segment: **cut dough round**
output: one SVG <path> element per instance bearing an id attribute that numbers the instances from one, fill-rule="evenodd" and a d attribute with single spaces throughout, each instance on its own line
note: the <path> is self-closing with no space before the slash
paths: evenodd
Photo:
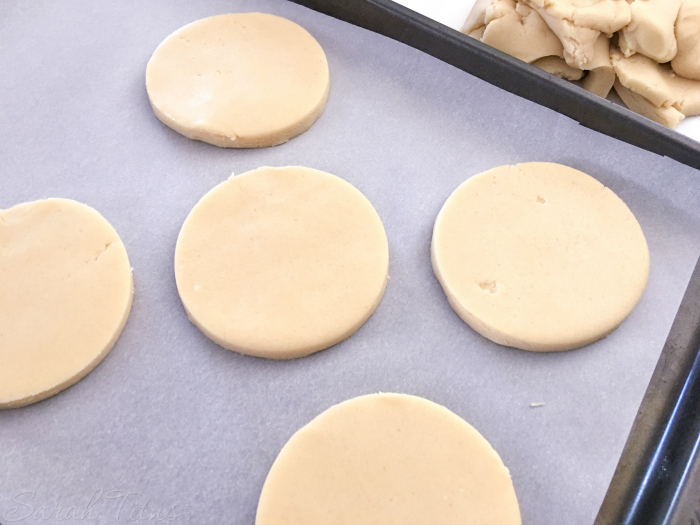
<path id="1" fill-rule="evenodd" d="M 47 398 L 76 383 L 98 365 L 115 344 L 125 324 L 131 308 L 133 289 L 131 269 L 125 248 L 112 226 L 94 209 L 74 201 L 63 199 L 49 199 L 21 204 L 7 210 L 0 210 L 0 347 L 0 408 L 20 407 Z"/>
<path id="2" fill-rule="evenodd" d="M 207 193 L 192 210 L 184 223 L 177 242 L 175 257 L 175 269 L 178 291 L 191 321 L 211 339 L 225 348 L 245 354 L 276 359 L 296 358 L 327 348 L 349 337 L 371 316 L 381 300 L 388 275 L 388 243 L 381 220 L 368 200 L 352 185 L 333 175 L 304 167 L 269 168 L 265 167 L 228 179 Z"/>
<path id="3" fill-rule="evenodd" d="M 147 66 L 146 84 L 150 102 L 157 117 L 166 125 L 189 138 L 222 147 L 249 148 L 272 146 L 283 143 L 307 130 L 318 118 L 324 110 L 330 87 L 330 79 L 326 56 L 317 41 L 302 27 L 281 17 L 260 13 L 243 13 L 213 16 L 191 23 L 172 34 L 158 46 Z"/>
<path id="4" fill-rule="evenodd" d="M 309 525 L 345 524 L 350 525 L 383 524 L 422 525 L 429 524 L 482 524 L 517 525 L 521 523 L 519 507 L 509 472 L 494 449 L 474 428 L 446 408 L 419 397 L 396 394 L 375 394 L 358 397 L 331 407 L 293 435 L 280 452 L 265 481 L 257 509 L 256 525 L 283 525 L 294 523 Z"/>
<path id="5" fill-rule="evenodd" d="M 587 345 L 607 335 L 622 323 L 641 297 L 648 278 L 649 252 L 643 232 L 630 210 L 612 191 L 582 172 L 559 164 L 535 162 L 496 168 L 472 177 L 458 187 L 445 203 L 435 222 L 432 243 L 432 262 L 434 271 L 456 313 L 477 332 L 499 344 L 534 351 L 567 350 Z"/>

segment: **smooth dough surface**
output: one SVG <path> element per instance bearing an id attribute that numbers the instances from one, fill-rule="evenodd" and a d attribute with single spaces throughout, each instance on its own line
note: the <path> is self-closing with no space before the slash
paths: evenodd
<path id="1" fill-rule="evenodd" d="M 285 142 L 307 130 L 323 112 L 330 88 L 330 79 L 326 56 L 317 41 L 302 27 L 281 17 L 260 13 L 239 13 L 213 16 L 191 23 L 172 34 L 159 45 L 148 64 L 146 74 L 147 91 L 155 114 L 163 123 L 187 137 L 223 147 L 246 148 L 272 146 Z"/>
<path id="2" fill-rule="evenodd" d="M 18 407 L 44 399 L 74 384 L 90 372 L 109 352 L 120 335 L 129 314 L 133 293 L 132 274 L 126 251 L 116 231 L 97 211 L 83 204 L 67 199 L 49 199 L 21 204 L 6 210 L 0 210 L 0 341 L 0 408 Z"/>
<path id="3" fill-rule="evenodd" d="M 301 357 L 336 344 L 353 334 L 374 312 L 383 295 L 388 273 L 388 242 L 380 218 L 370 203 L 356 188 L 334 175 L 303 167 L 270 168 L 264 167 L 229 179 L 208 192 L 192 210 L 183 224 L 176 246 L 175 269 L 178 291 L 191 321 L 211 339 L 225 348 L 254 356 L 281 359 Z"/>
<path id="4" fill-rule="evenodd" d="M 374 394 L 355 398 L 331 407 L 293 435 L 274 462 L 263 487 L 257 511 L 256 525 L 327 525 L 334 524 L 355 525 L 380 524 L 423 525 L 429 524 L 452 525 L 519 525 L 521 521 L 517 499 L 509 473 L 497 453 L 477 430 L 446 408 L 419 397 L 397 394 Z"/>
<path id="5" fill-rule="evenodd" d="M 612 191 L 582 172 L 560 164 L 535 162 L 495 168 L 470 178 L 456 189 L 443 206 L 435 222 L 432 243 L 433 269 L 456 313 L 477 332 L 499 344 L 534 351 L 568 350 L 586 345 L 607 335 L 623 322 L 641 297 L 649 273 L 649 253 L 643 232 L 630 210 Z"/>

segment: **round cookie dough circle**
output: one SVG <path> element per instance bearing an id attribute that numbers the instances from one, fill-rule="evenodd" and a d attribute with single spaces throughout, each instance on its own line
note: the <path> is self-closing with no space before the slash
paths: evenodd
<path id="1" fill-rule="evenodd" d="M 12 408 L 36 402 L 51 396 L 76 383 L 98 365 L 111 349 L 121 333 L 130 311 L 133 293 L 132 274 L 126 251 L 116 231 L 97 211 L 83 204 L 68 199 L 50 199 L 20 204 L 7 210 L 0 210 L 0 346 L 0 408 Z"/>
<path id="2" fill-rule="evenodd" d="M 453 309 L 473 329 L 496 343 L 532 351 L 556 351 L 582 347 L 607 335 L 622 323 L 641 297 L 649 273 L 649 252 L 642 230 L 629 208 L 612 191 L 582 172 L 559 164 L 534 162 L 496 168 L 474 176 L 459 186 L 447 200 L 435 221 L 432 243 L 432 265 Z"/>
<path id="3" fill-rule="evenodd" d="M 192 210 L 183 225 L 176 245 L 175 270 L 178 291 L 190 319 L 204 334 L 222 347 L 249 355 L 278 359 L 296 358 L 327 348 L 349 337 L 371 316 L 381 300 L 388 275 L 388 243 L 380 218 L 368 200 L 352 185 L 331 174 L 303 167 L 270 168 L 265 167 L 230 178 L 207 193 Z"/>
<path id="4" fill-rule="evenodd" d="M 521 523 L 518 503 L 509 472 L 494 449 L 473 427 L 444 407 L 419 397 L 397 394 L 375 394 L 355 398 L 331 407 L 293 435 L 274 462 L 263 487 L 257 510 L 256 525 L 280 525 L 294 523 L 309 525 L 326 525 L 332 523 L 359 525 L 374 523 L 407 525 L 485 523 L 516 525 Z"/>
<path id="5" fill-rule="evenodd" d="M 330 87 L 330 78 L 326 57 L 320 45 L 306 30 L 293 22 L 277 16 L 260 13 L 241 13 L 212 16 L 186 25 L 165 39 L 157 48 L 147 66 L 146 87 L 154 113 L 165 124 L 186 137 L 222 147 L 249 148 L 272 146 L 283 143 L 309 129 L 324 110 Z"/>

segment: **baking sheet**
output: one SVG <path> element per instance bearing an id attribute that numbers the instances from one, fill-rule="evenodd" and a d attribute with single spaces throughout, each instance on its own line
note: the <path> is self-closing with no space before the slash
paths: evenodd
<path id="1" fill-rule="evenodd" d="M 475 3 L 475 0 L 394 0 L 395 2 L 458 31 L 462 28 L 467 17 Z M 686 117 L 674 130 L 697 141 L 700 141 L 700 116 Z M 612 89 L 608 99 L 626 108 L 626 106 L 614 90 Z"/>
<path id="2" fill-rule="evenodd" d="M 474 425 L 495 447 L 512 473 L 525 524 L 593 523 L 700 250 L 700 172 L 592 131 L 559 114 L 508 93 L 400 43 L 281 0 L 113 1 L 2 1 L 0 11 L 0 208 L 51 196 L 72 198 L 96 207 L 120 232 L 134 268 L 135 302 L 123 335 L 105 361 L 80 383 L 53 398 L 25 408 L 0 412 L 0 523 L 115 523 L 132 521 L 157 510 L 172 523 L 253 524 L 258 496 L 270 465 L 291 434 L 330 405 L 361 394 L 386 390 L 417 394 L 444 405 Z M 240 355 L 218 348 L 189 323 L 177 295 L 172 267 L 176 237 L 185 216 L 203 194 L 230 175 L 265 165 L 279 166 L 299 164 L 334 173 L 358 187 L 375 206 L 389 235 L 390 280 L 380 308 L 355 336 L 331 349 L 297 361 L 275 362 Z M 530 161 L 557 161 L 588 172 L 615 191 L 635 213 L 649 242 L 652 272 L 643 298 L 626 322 L 606 339 L 577 351 L 542 355 L 500 347 L 473 333 L 451 310 L 430 268 L 429 245 L 433 220 L 448 195 L 466 178 L 497 165 Z M 333 86 L 326 111 L 308 132 L 284 145 L 264 150 L 227 150 L 188 140 L 162 125 L 152 114 L 144 88 L 145 65 L 159 41 L 184 24 L 216 13 L 257 10 L 282 15 L 303 25 L 318 39 L 328 56 Z M 73 506 L 76 519 L 63 519 Z"/>

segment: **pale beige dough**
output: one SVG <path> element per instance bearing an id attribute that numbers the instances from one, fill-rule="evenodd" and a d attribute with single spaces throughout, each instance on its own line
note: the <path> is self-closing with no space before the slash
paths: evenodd
<path id="1" fill-rule="evenodd" d="M 602 98 L 606 98 L 610 92 L 615 82 L 615 74 L 612 67 L 601 67 L 590 70 L 582 80 L 582 87 L 588 91 Z"/>
<path id="2" fill-rule="evenodd" d="M 563 47 L 563 57 L 570 66 L 579 69 L 587 69 L 589 64 L 593 59 L 595 51 L 595 44 L 601 33 L 599 30 L 578 26 L 568 19 L 562 19 L 552 15 L 548 10 L 532 2 L 529 3 L 540 15 L 544 21 L 562 43 Z"/>
<path id="3" fill-rule="evenodd" d="M 610 35 L 627 25 L 631 19 L 631 11 L 627 0 L 527 0 L 531 5 L 546 12 L 551 17 L 561 20 L 567 20 L 577 27 L 588 28 Z"/>
<path id="4" fill-rule="evenodd" d="M 616 80 L 614 86 L 617 93 L 628 108 L 633 111 L 643 116 L 670 128 L 675 128 L 679 122 L 686 118 L 683 114 L 672 106 L 662 107 L 655 106 L 649 100 L 638 94 L 624 87 L 619 80 Z"/>
<path id="5" fill-rule="evenodd" d="M 567 80 L 580 80 L 584 74 L 584 70 L 590 70 L 582 80 L 583 88 L 605 98 L 613 85 L 615 76 L 610 60 L 608 37 L 597 30 L 575 27 L 572 23 L 553 18 L 543 7 L 536 7 L 543 15 L 522 1 L 508 0 L 477 0 L 462 28 L 463 33 L 523 61 L 531 63 L 536 67 Z M 550 27 L 548 23 L 559 31 L 559 37 Z"/>
<path id="6" fill-rule="evenodd" d="M 618 49 L 611 52 L 613 66 L 621 85 L 629 90 L 646 99 L 657 108 L 672 108 L 686 116 L 700 115 L 700 81 L 684 78 L 674 73 L 670 65 L 666 64 L 658 64 L 651 59 L 641 54 L 635 54 L 628 58 L 624 56 Z"/>
<path id="7" fill-rule="evenodd" d="M 676 55 L 677 49 L 674 27 L 682 0 L 633 0 L 630 5 L 632 17 L 630 23 L 619 32 L 619 45 L 624 55 L 628 57 L 635 53 L 641 53 L 660 63 L 668 62 Z"/>
<path id="8" fill-rule="evenodd" d="M 580 80 L 584 73 L 582 70 L 569 66 L 563 58 L 552 56 L 544 57 L 533 62 L 532 65 L 549 73 L 567 80 Z"/>
<path id="9" fill-rule="evenodd" d="M 543 57 L 554 56 L 563 57 L 563 47 L 556 35 L 551 31 L 539 14 L 525 4 L 511 0 L 477 0 L 462 28 L 462 32 L 488 45 L 526 62 L 532 62 Z"/>
<path id="10" fill-rule="evenodd" d="M 159 45 L 148 64 L 146 74 L 147 91 L 155 114 L 163 123 L 187 137 L 223 147 L 246 148 L 272 146 L 285 142 L 309 129 L 324 110 L 330 87 L 329 69 L 324 52 L 316 40 L 302 27 L 281 17 L 259 13 L 242 13 L 213 16 L 191 23 L 172 34 Z"/>
<path id="11" fill-rule="evenodd" d="M 589 70 L 582 82 L 582 87 L 588 91 L 601 97 L 606 98 L 612 88 L 615 81 L 615 75 L 610 56 L 610 41 L 605 34 L 601 33 L 598 38 L 594 46 L 594 53 L 592 59 L 586 66 Z"/>
<path id="12" fill-rule="evenodd" d="M 185 220 L 178 238 L 175 255 L 175 273 L 179 294 L 190 319 L 208 337 L 224 348 L 251 355 L 276 359 L 297 358 L 331 346 L 349 337 L 367 320 L 377 307 L 383 294 L 388 275 L 388 242 L 380 218 L 368 200 L 352 185 L 333 175 L 304 167 L 269 168 L 264 167 L 229 179 L 215 187 L 200 200 Z"/>
<path id="13" fill-rule="evenodd" d="M 76 383 L 97 366 L 111 349 L 121 333 L 130 312 L 133 290 L 131 269 L 125 248 L 112 226 L 94 209 L 74 201 L 63 199 L 50 199 L 20 204 L 0 212 L 0 349 L 0 408 L 19 407 L 45 399 Z"/>
<path id="14" fill-rule="evenodd" d="M 376 394 L 358 397 L 331 407 L 293 435 L 275 460 L 264 484 L 257 509 L 256 525 L 327 525 L 334 524 L 355 525 L 381 524 L 420 525 L 432 524 L 449 525 L 479 524 L 519 525 L 521 521 L 518 503 L 509 472 L 496 452 L 478 431 L 446 408 L 419 397 L 396 394 Z"/>
<path id="15" fill-rule="evenodd" d="M 675 32 L 678 49 L 677 53 L 671 63 L 673 70 L 678 74 L 689 79 L 700 80 L 700 0 L 683 0 L 675 26 Z"/>
<path id="16" fill-rule="evenodd" d="M 576 68 L 586 70 L 593 69 L 591 62 L 594 58 L 596 50 L 596 44 L 601 33 L 610 36 L 630 22 L 631 16 L 629 5 L 625 0 L 528 0 L 528 4 L 538 12 L 547 24 L 562 42 L 564 50 L 564 57 L 569 65 Z"/>
<path id="17" fill-rule="evenodd" d="M 642 230 L 629 209 L 612 191 L 582 172 L 559 164 L 534 162 L 496 168 L 472 177 L 458 187 L 445 203 L 435 222 L 432 243 L 432 262 L 434 271 L 456 313 L 477 332 L 499 344 L 534 351 L 568 350 L 589 344 L 607 335 L 621 324 L 639 300 L 645 287 L 649 269 L 649 253 Z"/>

